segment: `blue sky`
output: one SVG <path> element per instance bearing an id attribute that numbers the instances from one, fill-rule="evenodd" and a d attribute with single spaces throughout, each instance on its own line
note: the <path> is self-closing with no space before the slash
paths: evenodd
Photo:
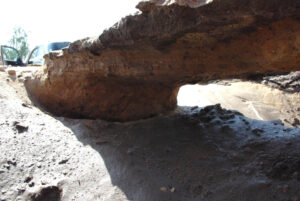
<path id="1" fill-rule="evenodd" d="M 136 12 L 135 6 L 140 0 L 25 0 L 0 0 L 1 10 L 1 14 L 2 18 L 0 26 L 0 44 L 6 44 L 10 38 L 14 27 L 22 27 L 28 34 L 28 41 L 32 49 L 35 45 L 58 41 L 72 41 L 90 36 L 98 36 L 106 28 L 110 27 L 122 17 Z"/>

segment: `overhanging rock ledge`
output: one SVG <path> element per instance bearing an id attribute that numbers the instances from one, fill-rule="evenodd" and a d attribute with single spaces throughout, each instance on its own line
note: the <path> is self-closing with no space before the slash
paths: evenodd
<path id="1" fill-rule="evenodd" d="M 206 82 L 213 79 L 238 78 L 245 77 L 254 73 L 267 73 L 277 71 L 295 71 L 300 70 L 300 0 L 216 0 L 212 1 L 202 0 L 195 1 L 187 0 L 166 1 L 165 0 L 140 2 L 137 7 L 143 12 L 139 14 L 125 17 L 112 27 L 105 31 L 97 38 L 87 38 L 71 43 L 69 47 L 59 52 L 52 52 L 45 56 L 45 64 L 31 79 L 26 81 L 27 90 L 45 109 L 56 115 L 79 118 L 99 118 L 117 121 L 137 120 L 173 110 L 177 106 L 176 98 L 179 87 L 185 83 Z"/>

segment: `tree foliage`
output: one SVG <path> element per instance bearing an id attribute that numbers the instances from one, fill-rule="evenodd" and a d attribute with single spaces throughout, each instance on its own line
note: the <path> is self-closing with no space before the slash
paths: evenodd
<path id="1" fill-rule="evenodd" d="M 27 39 L 28 36 L 26 32 L 21 27 L 17 27 L 15 28 L 14 28 L 12 37 L 11 38 L 9 41 L 9 44 L 13 47 L 18 50 L 22 59 L 26 59 L 25 58 L 29 52 L 28 44 Z"/>

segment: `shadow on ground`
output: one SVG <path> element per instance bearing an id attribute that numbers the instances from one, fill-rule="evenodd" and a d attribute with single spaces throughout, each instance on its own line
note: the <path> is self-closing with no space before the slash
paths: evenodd
<path id="1" fill-rule="evenodd" d="M 192 107 L 182 107 L 172 114 L 135 122 L 125 123 L 113 123 L 97 120 L 74 120 L 63 118 L 58 118 L 63 124 L 71 129 L 79 140 L 86 145 L 89 145 L 100 154 L 104 161 L 112 183 L 124 192 L 129 200 L 138 201 L 159 201 L 228 200 L 248 201 L 253 200 L 298 200 L 300 196 L 300 129 L 284 127 L 278 122 L 267 122 L 250 119 L 235 111 L 226 110 L 217 105 L 202 108 Z"/>

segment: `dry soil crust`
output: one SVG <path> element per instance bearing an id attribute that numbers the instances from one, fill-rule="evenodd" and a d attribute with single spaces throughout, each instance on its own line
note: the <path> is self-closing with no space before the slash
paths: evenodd
<path id="1" fill-rule="evenodd" d="M 300 200 L 300 129 L 285 127 L 278 122 L 268 122 L 250 119 L 235 111 L 226 110 L 217 105 L 202 108 L 194 107 L 181 107 L 174 113 L 145 120 L 127 123 L 111 123 L 100 120 L 81 120 L 53 117 L 39 110 L 26 98 L 26 94 L 20 83 L 9 78 L 4 73 L 0 73 L 0 111 L 0 200 L 77 200 L 102 200 L 115 201 L 119 200 L 148 201 L 191 201 L 195 200 L 216 201 L 235 201 Z"/>

